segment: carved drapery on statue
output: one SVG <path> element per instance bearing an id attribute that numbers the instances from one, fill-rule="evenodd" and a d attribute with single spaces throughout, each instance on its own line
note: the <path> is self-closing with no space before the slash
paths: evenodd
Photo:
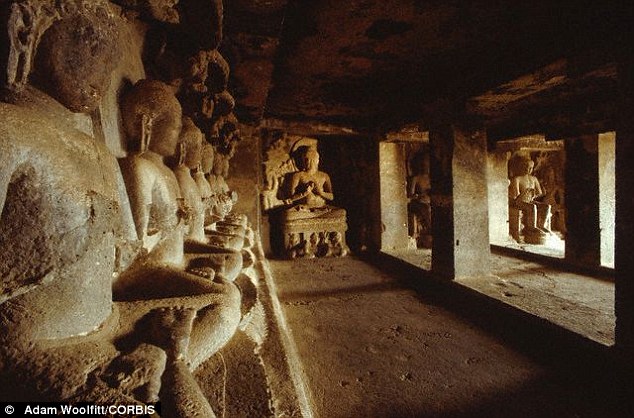
<path id="1" fill-rule="evenodd" d="M 274 252 L 278 255 L 286 258 L 344 256 L 349 252 L 345 238 L 347 228 L 346 211 L 331 204 L 334 199 L 331 181 L 328 174 L 318 170 L 319 158 L 316 139 L 304 137 L 281 135 L 273 140 L 266 151 L 264 164 L 265 176 L 265 185 L 262 194 L 263 209 L 268 212 L 271 225 L 271 245 Z"/>

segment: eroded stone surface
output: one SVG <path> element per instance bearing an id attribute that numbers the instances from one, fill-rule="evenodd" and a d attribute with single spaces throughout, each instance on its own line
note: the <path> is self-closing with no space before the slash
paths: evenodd
<path id="1" fill-rule="evenodd" d="M 71 0 L 51 1 L 24 0 L 7 7 L 12 44 L 7 69 L 6 102 L 0 103 L 1 194 L 0 321 L 2 328 L 0 351 L 0 400 L 44 400 L 138 404 L 162 401 L 166 417 L 214 416 L 214 409 L 193 375 L 197 368 L 231 341 L 239 326 L 247 334 L 233 346 L 243 353 L 242 363 L 263 366 L 258 349 L 267 339 L 266 327 L 275 322 L 272 310 L 264 307 L 253 250 L 258 241 L 246 217 L 211 205 L 216 193 L 233 203 L 237 197 L 224 182 L 237 136 L 237 120 L 231 112 L 235 102 L 226 88 L 228 66 L 221 56 L 203 48 L 216 48 L 221 32 L 222 2 L 189 2 L 187 7 L 178 7 L 175 1 L 117 2 L 142 11 L 142 16 L 169 23 L 188 22 L 195 31 L 206 25 L 215 35 L 202 42 L 200 55 L 209 57 L 199 69 L 192 60 L 186 84 L 190 90 L 205 93 L 209 61 L 214 61 L 213 72 L 219 71 L 212 94 L 217 105 L 202 110 L 199 119 L 182 118 L 179 83 L 169 85 L 155 79 L 130 83 L 140 76 L 131 69 L 142 57 L 125 57 L 127 67 L 118 67 L 117 57 L 124 51 L 140 53 L 142 45 L 122 45 L 126 42 L 142 42 L 143 26 L 134 16 L 104 1 Z M 202 173 L 203 135 L 195 123 L 202 121 L 217 127 L 218 141 L 205 147 L 219 160 L 214 189 Z M 263 372 L 258 380 L 232 383 L 231 403 L 257 391 L 265 415 L 272 415 L 269 385 Z M 202 243 L 194 250 L 186 245 L 185 238 Z M 216 214 L 205 224 L 207 210 Z M 124 154 L 118 165 L 113 153 Z M 206 368 L 196 374 L 204 380 Z M 128 142 L 119 141 L 122 132 Z"/>

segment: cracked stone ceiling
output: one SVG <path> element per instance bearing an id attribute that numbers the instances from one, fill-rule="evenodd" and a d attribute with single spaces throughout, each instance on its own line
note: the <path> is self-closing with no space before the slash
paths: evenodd
<path id="1" fill-rule="evenodd" d="M 225 2 L 225 31 L 222 51 L 232 66 L 231 84 L 237 100 L 239 118 L 253 124 L 266 120 L 329 124 L 367 132 L 389 131 L 414 123 L 424 129 L 448 113 L 473 116 L 484 120 L 493 136 L 501 137 L 541 130 L 557 135 L 583 123 L 602 129 L 610 126 L 616 79 L 616 67 L 611 65 L 623 40 L 618 37 L 623 14 L 618 2 L 535 0 L 233 0 Z"/>

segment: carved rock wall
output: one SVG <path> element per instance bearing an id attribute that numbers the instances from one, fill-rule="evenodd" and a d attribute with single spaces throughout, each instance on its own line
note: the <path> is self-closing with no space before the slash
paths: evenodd
<path id="1" fill-rule="evenodd" d="M 169 110 L 180 126 L 181 107 L 214 147 L 215 165 L 207 178 L 222 189 L 230 209 L 237 195 L 227 190 L 225 179 L 240 138 L 232 95 L 226 90 L 229 67 L 216 49 L 222 37 L 222 1 L 118 1 L 118 6 L 103 0 L 25 0 L 2 2 L 0 17 L 11 48 L 3 51 L 0 144 L 0 210 L 0 285 L 0 400 L 40 400 L 153 402 L 162 400 L 167 416 L 226 414 L 245 415 L 257 410 L 259 416 L 299 414 L 288 367 L 278 361 L 287 357 L 267 283 L 258 239 L 244 215 L 217 216 L 207 227 L 206 244 L 186 242 L 180 249 L 182 260 L 166 250 L 191 217 L 181 201 L 176 179 L 169 169 L 178 165 L 178 150 L 156 141 L 161 130 L 167 135 L 167 120 L 152 111 L 163 104 L 141 100 L 138 139 L 122 124 L 130 115 L 122 112 L 122 100 L 144 77 L 165 81 L 166 94 L 178 97 L 180 104 Z M 137 201 L 155 172 L 161 173 L 152 191 L 148 224 L 140 225 Z M 246 171 L 246 160 L 256 152 L 245 146 L 237 178 L 247 185 L 238 190 L 253 200 L 254 169 Z M 137 164 L 154 167 L 138 179 L 142 186 L 134 191 L 127 175 L 135 173 Z M 158 255 L 171 257 L 168 264 L 153 264 Z M 173 229 L 166 229 L 170 216 L 179 219 Z M 245 379 L 240 370 L 251 369 L 253 379 Z M 141 139 L 141 145 L 133 148 L 130 140 Z M 132 171 L 121 171 L 128 161 Z M 152 55 L 158 43 L 161 54 Z M 164 203 L 174 193 L 175 200 Z"/>

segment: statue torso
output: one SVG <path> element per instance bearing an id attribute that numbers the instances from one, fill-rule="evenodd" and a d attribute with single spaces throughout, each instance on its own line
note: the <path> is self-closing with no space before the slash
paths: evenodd
<path id="1" fill-rule="evenodd" d="M 116 169 L 118 170 L 115 159 L 104 146 L 73 126 L 70 112 L 54 108 L 64 118 L 54 120 L 44 112 L 21 106 L 0 103 L 0 119 L 5 121 L 0 127 L 1 175 L 2 193 L 6 193 L 0 223 L 0 247 L 3 291 L 7 292 L 43 280 L 51 284 L 44 286 L 38 286 L 0 306 L 0 316 L 8 314 L 21 326 L 11 327 L 18 332 L 28 333 L 31 338 L 59 338 L 93 330 L 109 315 L 111 308 L 111 282 L 114 269 L 115 236 L 120 224 Z M 73 321 L 64 321 L 70 312 L 78 313 Z M 11 306 L 16 304 L 30 308 L 13 311 Z"/>

